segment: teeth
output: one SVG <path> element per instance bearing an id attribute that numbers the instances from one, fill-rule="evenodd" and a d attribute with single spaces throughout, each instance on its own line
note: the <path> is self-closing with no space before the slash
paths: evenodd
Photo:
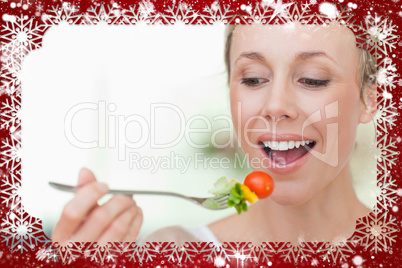
<path id="1" fill-rule="evenodd" d="M 284 151 L 295 148 L 299 148 L 300 146 L 304 146 L 314 142 L 311 140 L 306 140 L 304 141 L 279 141 L 281 142 L 275 141 L 268 141 L 264 142 L 264 146 L 269 148 L 273 150 L 277 150 Z"/>
<path id="2" fill-rule="evenodd" d="M 276 141 L 272 141 L 271 144 L 271 149 L 273 150 L 277 150 L 278 148 L 278 142 Z"/>
<path id="3" fill-rule="evenodd" d="M 289 141 L 288 147 L 289 149 L 293 149 L 295 145 L 295 142 L 293 141 Z"/>
<path id="4" fill-rule="evenodd" d="M 282 151 L 287 150 L 288 150 L 288 145 L 286 141 L 282 141 L 278 143 L 280 144 L 279 145 L 278 150 Z"/>
<path id="5" fill-rule="evenodd" d="M 300 141 L 296 141 L 295 143 L 295 147 L 298 148 L 300 147 L 301 142 Z"/>

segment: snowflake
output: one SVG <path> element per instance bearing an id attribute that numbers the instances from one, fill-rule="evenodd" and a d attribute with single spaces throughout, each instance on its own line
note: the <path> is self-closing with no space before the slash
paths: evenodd
<path id="1" fill-rule="evenodd" d="M 159 250 L 162 246 L 163 243 L 151 243 L 147 242 L 144 246 L 139 246 L 135 243 L 130 244 L 124 251 L 124 253 L 131 253 L 129 254 L 124 256 L 129 257 L 129 261 L 138 262 L 141 266 L 144 261 L 146 262 L 150 261 L 151 263 L 153 260 L 159 252 Z"/>
<path id="2" fill-rule="evenodd" d="M 47 28 L 46 26 L 37 22 L 32 19 L 28 19 L 22 15 L 20 17 L 16 16 L 14 21 L 6 21 L 6 25 L 2 24 L 2 36 L 5 40 L 6 46 L 9 50 L 11 48 L 14 53 L 12 54 L 19 54 L 26 55 L 29 51 L 40 48 L 42 36 Z M 16 71 L 20 71 L 17 68 Z"/>
<path id="3" fill-rule="evenodd" d="M 66 246 L 62 246 L 57 243 L 55 243 L 53 248 L 51 248 L 50 255 L 53 261 L 57 262 L 61 259 L 62 264 L 70 264 L 77 259 L 77 258 L 81 256 L 81 253 L 85 247 L 85 243 L 79 242 L 69 242 Z"/>
<path id="4" fill-rule="evenodd" d="M 260 251 L 259 251 L 258 247 L 254 246 L 250 243 L 238 242 L 235 242 L 231 243 L 224 243 L 223 246 L 225 249 L 227 255 L 232 258 L 236 260 L 237 268 L 239 265 L 239 260 L 242 267 L 244 266 L 245 262 L 249 261 L 252 262 L 257 262 L 258 260 L 259 259 L 255 256 L 259 253 L 264 253 Z"/>
<path id="5" fill-rule="evenodd" d="M 85 255 L 86 257 L 90 257 L 91 261 L 95 261 L 104 264 L 105 260 L 108 262 L 111 261 L 115 261 L 115 259 L 121 251 L 118 247 L 118 243 L 107 243 L 107 245 L 103 246 L 101 246 L 96 243 L 91 243 L 85 250 Z"/>
<path id="6" fill-rule="evenodd" d="M 267 263 L 269 262 L 269 258 L 271 258 L 276 254 L 276 250 L 275 248 L 277 247 L 278 243 L 262 243 L 262 245 L 258 247 L 256 246 L 253 247 L 250 253 L 251 256 L 253 256 L 256 263 Z"/>
<path id="7" fill-rule="evenodd" d="M 359 26 L 359 30 L 363 32 L 355 36 L 357 40 L 361 40 L 364 42 L 359 42 L 361 47 L 364 48 L 367 43 L 371 47 L 367 50 L 376 58 L 379 59 L 382 55 L 387 56 L 388 52 L 392 52 L 392 49 L 396 49 L 395 48 L 396 41 L 399 36 L 395 35 L 396 30 L 396 26 L 390 22 L 388 18 L 383 18 L 376 13 L 374 17 L 372 16 L 366 16 L 364 22 L 361 22 Z"/>
<path id="8" fill-rule="evenodd" d="M 103 4 L 99 6 L 91 6 L 87 12 L 87 13 L 83 14 L 83 18 L 82 16 L 83 21 L 87 24 L 94 24 L 92 25 L 101 24 L 113 24 L 118 20 L 120 16 L 115 14 L 119 14 L 119 13 L 115 11 L 118 10 L 117 7 L 113 6 L 106 5 L 106 8 Z"/>
<path id="9" fill-rule="evenodd" d="M 378 102 L 377 107 L 378 110 L 376 115 L 377 127 L 384 133 L 389 133 L 389 130 L 392 130 L 393 127 L 396 126 L 396 122 L 399 115 L 397 111 L 396 102 L 389 98 L 383 98 Z"/>
<path id="10" fill-rule="evenodd" d="M 2 156 L 2 162 L 0 165 L 0 167 L 5 165 L 6 168 L 12 168 L 19 164 L 20 160 L 20 154 L 21 142 L 16 135 L 11 135 L 9 140 L 8 136 L 5 141 L 2 141 L 0 156 Z"/>
<path id="11" fill-rule="evenodd" d="M 392 179 L 390 175 L 389 170 L 387 173 L 382 175 L 379 179 L 377 184 L 378 184 L 378 190 L 377 199 L 378 197 L 377 207 L 380 206 L 385 210 L 388 210 L 388 207 L 391 207 L 396 204 L 397 192 L 397 190 L 396 179 Z"/>
<path id="12" fill-rule="evenodd" d="M 43 4 L 39 2 L 39 3 L 36 4 L 35 16 L 40 17 L 44 10 L 44 8 Z"/>
<path id="13" fill-rule="evenodd" d="M 379 172 L 381 172 L 381 174 L 386 174 L 389 169 L 396 165 L 397 157 L 398 154 L 399 156 L 399 152 L 395 151 L 397 149 L 395 145 L 396 141 L 392 141 L 392 137 L 387 136 L 389 135 L 384 135 L 377 143 L 377 147 L 380 152 L 380 154 L 377 153 L 376 157 L 377 159 L 377 163 L 379 168 Z"/>
<path id="14" fill-rule="evenodd" d="M 301 22 L 303 24 L 310 24 L 312 23 L 314 18 L 319 20 L 322 24 L 323 20 L 323 18 L 321 15 L 317 14 L 312 14 L 310 13 L 310 9 L 308 9 L 308 5 L 306 8 L 306 6 L 301 9 L 301 12 L 298 5 L 294 5 L 293 7 L 295 8 L 291 9 L 288 9 L 287 12 L 287 16 L 293 21 Z"/>
<path id="15" fill-rule="evenodd" d="M 213 24 L 217 22 L 221 22 L 225 24 L 227 24 L 231 22 L 235 17 L 233 12 L 235 11 L 231 10 L 229 5 L 221 5 L 217 2 L 216 2 L 211 5 L 211 7 L 206 6 L 204 9 L 204 13 L 208 13 L 208 15 L 206 14 L 198 18 L 197 23 L 202 24 Z"/>
<path id="16" fill-rule="evenodd" d="M 322 243 L 317 252 L 324 261 L 331 261 L 331 259 L 334 265 L 339 261 L 346 261 L 347 259 L 350 255 L 355 253 L 353 249 L 351 247 L 353 244 L 346 240 L 346 238 L 341 238 L 337 240 L 335 240 L 331 243 L 327 242 L 328 243 Z"/>
<path id="17" fill-rule="evenodd" d="M 376 253 L 379 251 L 388 251 L 392 245 L 396 241 L 395 239 L 399 230 L 396 223 L 396 219 L 386 213 L 380 214 L 378 210 L 376 210 L 368 215 L 367 217 L 361 218 L 358 220 L 355 234 L 352 239 L 357 243 L 364 246 L 366 251 L 368 248 Z"/>
<path id="18" fill-rule="evenodd" d="M 32 249 L 40 243 L 45 243 L 46 244 L 51 242 L 47 238 L 43 233 L 41 223 L 39 219 L 32 217 L 21 208 L 13 211 L 10 211 L 6 214 L 6 218 L 2 220 L 1 228 L 1 237 L 3 238 L 2 242 L 5 242 L 7 246 L 9 246 L 11 250 L 23 252 Z"/>
<path id="19" fill-rule="evenodd" d="M 20 82 L 15 80 L 13 81 L 9 81 L 3 80 L 3 85 L 0 85 L 0 96 L 4 94 L 6 94 L 10 96 L 21 91 Z M 14 87 L 17 85 L 14 85 L 18 83 L 17 87 Z M 7 73 L 10 74 L 12 73 Z"/>
<path id="20" fill-rule="evenodd" d="M 284 259 L 284 261 L 292 262 L 293 261 L 295 265 L 299 262 L 307 261 L 315 252 L 316 251 L 312 248 L 313 244 L 313 243 L 298 242 L 297 244 L 294 244 L 290 242 L 286 242 L 288 243 L 283 243 L 281 247 L 278 249 L 276 253 L 279 254 L 283 253 L 283 254 L 279 256 Z"/>
<path id="21" fill-rule="evenodd" d="M 198 252 L 197 247 L 194 247 L 195 244 L 191 243 L 186 243 L 186 244 L 182 246 L 178 246 L 174 243 L 167 243 L 163 248 L 162 247 L 160 252 L 166 257 L 167 257 L 169 262 L 173 262 L 177 261 L 178 264 L 181 264 L 184 259 L 184 262 L 191 261 L 191 260 Z"/>
<path id="22" fill-rule="evenodd" d="M 396 73 L 397 69 L 396 68 L 396 64 L 392 64 L 392 59 L 386 57 L 378 64 L 380 65 L 384 64 L 378 68 L 377 75 L 377 83 L 385 89 L 385 91 L 388 87 L 390 92 L 391 91 L 396 87 L 396 77 L 398 76 Z"/>
<path id="23" fill-rule="evenodd" d="M 310 4 L 313 5 L 317 4 L 317 0 L 310 0 Z"/>
<path id="24" fill-rule="evenodd" d="M 229 262 L 231 260 L 230 259 L 228 255 L 223 246 L 216 246 L 211 242 L 209 243 L 205 243 L 205 244 L 199 251 L 200 254 L 202 254 L 202 257 L 207 261 L 213 262 L 216 258 L 219 258 L 225 260 Z"/>
<path id="25" fill-rule="evenodd" d="M 40 261 L 42 261 L 46 259 L 51 259 L 51 257 L 52 251 L 44 248 L 40 248 L 36 253 L 36 259 Z"/>
<path id="26" fill-rule="evenodd" d="M 176 5 L 170 6 L 165 10 L 166 14 L 164 14 L 161 18 L 166 24 L 173 25 L 178 23 L 185 24 L 191 24 L 196 21 L 197 17 L 199 16 L 197 12 L 193 10 L 191 6 L 184 3 L 179 3 L 176 8 Z"/>
<path id="27" fill-rule="evenodd" d="M 42 20 L 46 26 L 58 25 L 62 25 L 63 23 L 76 24 L 81 20 L 82 16 L 77 12 L 79 11 L 75 6 L 65 2 L 62 6 L 63 7 L 55 6 L 57 7 L 52 6 L 52 9 L 48 11 L 48 13 L 42 15 Z"/>
<path id="28" fill-rule="evenodd" d="M 294 5 L 294 3 L 284 4 L 280 1 L 269 3 L 264 2 L 254 8 L 252 12 L 247 12 L 251 15 L 246 15 L 236 18 L 236 23 L 240 23 L 240 20 L 248 24 L 261 23 L 263 24 L 270 23 L 274 20 L 273 24 L 285 24 L 291 22 L 299 22 L 303 24 L 316 25 L 326 24 L 333 20 L 338 21 L 343 24 L 351 23 L 353 16 L 347 9 L 340 6 L 338 11 L 337 16 L 331 17 L 321 14 L 312 14 L 309 8 L 310 4 Z"/>
<path id="29" fill-rule="evenodd" d="M 318 259 L 314 258 L 313 258 L 311 262 L 311 266 L 318 266 L 319 262 Z"/>
<path id="30" fill-rule="evenodd" d="M 260 5 L 257 5 L 252 13 L 250 11 L 250 16 L 243 16 L 241 17 L 244 22 L 249 24 L 260 23 L 264 24 L 268 22 L 268 23 L 275 19 L 274 24 L 285 24 L 291 22 L 299 22 L 305 24 L 313 23 L 317 21 L 323 22 L 321 15 L 317 14 L 311 14 L 309 8 L 301 8 L 293 3 L 287 4 L 283 4 L 280 1 L 276 3 L 264 3 Z"/>
<path id="31" fill-rule="evenodd" d="M 351 30 L 355 31 L 358 29 L 360 29 L 360 27 L 355 25 L 355 23 L 354 14 L 350 12 L 350 11 L 345 4 L 345 6 L 343 6 L 339 4 L 338 8 L 338 12 L 337 16 L 335 16 L 334 20 L 335 20 L 342 24 L 342 25 L 346 25 L 351 28 Z M 366 39 L 363 38 L 364 42 Z"/>
<path id="32" fill-rule="evenodd" d="M 397 84 L 398 86 L 402 87 L 402 79 L 398 79 Z"/>
<path id="33" fill-rule="evenodd" d="M 302 10 L 305 11 L 309 11 L 310 10 L 309 6 L 311 5 L 307 2 L 303 4 L 302 5 Z"/>
<path id="34" fill-rule="evenodd" d="M 224 267 L 226 263 L 224 259 L 220 257 L 216 257 L 218 258 L 215 258 L 214 262 L 214 266 L 217 267 Z"/>
<path id="35" fill-rule="evenodd" d="M 158 20 L 159 15 L 156 15 L 156 12 L 153 6 L 140 4 L 141 5 L 137 8 L 136 4 L 132 7 L 122 15 L 122 19 L 119 22 L 119 24 L 133 24 L 131 25 L 143 23 L 150 24 L 155 24 L 157 18 Z"/>
<path id="36" fill-rule="evenodd" d="M 1 70 L 2 74 L 1 85 L 1 92 L 5 92 L 10 95 L 20 90 L 20 82 L 16 77 L 21 68 L 21 64 L 24 58 L 28 53 L 30 51 L 40 47 L 42 37 L 47 27 L 37 22 L 34 23 L 33 19 L 28 20 L 22 15 L 19 17 L 15 15 L 14 20 L 8 21 L 4 24 L 2 24 L 1 34 L 4 41 L 1 46 L 2 64 Z"/>
<path id="37" fill-rule="evenodd" d="M 256 6 L 257 7 L 251 9 L 250 14 L 246 15 L 240 17 L 235 19 L 235 22 L 238 23 L 241 21 L 246 24 L 252 24 L 256 23 L 259 24 L 259 23 L 263 24 L 267 23 L 267 22 L 271 17 L 272 10 L 269 5 L 265 4 L 260 4 L 262 5 Z"/>
<path id="38" fill-rule="evenodd" d="M 148 0 L 149 1 L 144 1 L 141 3 L 140 4 L 138 10 L 140 13 L 142 17 L 151 17 L 155 12 L 156 11 L 154 5 Z"/>
<path id="39" fill-rule="evenodd" d="M 9 175 L 8 176 L 4 175 L 4 177 L 1 181 L 2 185 L 1 195 L 2 203 L 5 203 L 6 206 L 12 210 L 14 210 L 18 208 L 21 203 L 21 199 L 18 195 L 18 188 L 19 188 L 21 184 L 21 180 L 17 177 L 15 173 L 13 172 L 14 173 L 9 173 Z M 20 174 L 20 170 L 17 170 L 18 174 Z"/>
<path id="40" fill-rule="evenodd" d="M 287 22 L 287 20 L 289 17 L 288 13 L 289 15 L 288 9 L 295 3 L 290 3 L 284 4 L 283 5 L 282 0 L 278 0 L 277 2 L 274 1 L 273 3 L 269 4 L 268 5 L 275 10 L 273 12 L 269 21 L 270 22 L 276 17 L 277 17 L 284 20 L 284 22 Z"/>
<path id="41" fill-rule="evenodd" d="M 21 104 L 19 100 L 21 99 L 21 95 L 19 92 L 16 96 L 12 95 L 10 95 L 10 102 L 8 98 L 7 97 L 6 101 L 1 103 L 0 112 L 0 124 L 1 128 L 9 128 L 10 132 L 14 132 L 18 129 L 20 129 L 21 120 L 19 117 L 18 112 L 21 106 Z"/>

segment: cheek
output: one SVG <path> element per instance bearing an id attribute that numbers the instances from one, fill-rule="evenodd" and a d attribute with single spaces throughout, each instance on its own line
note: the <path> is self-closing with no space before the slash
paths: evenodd
<path id="1" fill-rule="evenodd" d="M 334 167 L 335 169 L 330 168 L 333 172 L 343 167 L 347 162 L 354 148 L 356 133 L 360 112 L 360 100 L 357 88 L 342 87 L 338 87 L 330 94 L 317 94 L 315 98 L 311 97 L 309 102 L 306 99 L 300 101 L 300 103 L 309 103 L 309 106 L 303 105 L 301 109 L 305 112 L 304 116 L 307 118 L 311 117 L 315 122 L 305 129 L 307 133 L 314 133 L 318 134 L 319 143 L 317 144 L 315 157 L 318 158 L 320 164 L 325 164 L 322 168 Z M 318 116 L 313 117 L 314 114 Z"/>
<path id="2" fill-rule="evenodd" d="M 237 133 L 239 137 L 238 131 L 242 131 L 241 137 L 244 138 L 245 136 L 244 134 L 248 135 L 245 128 L 250 129 L 255 127 L 256 121 L 250 119 L 258 115 L 259 115 L 259 103 L 254 99 L 250 96 L 244 93 L 242 94 L 239 90 L 235 88 L 231 88 L 230 93 L 231 112 L 232 116 L 233 124 Z"/>
<path id="3" fill-rule="evenodd" d="M 345 157 L 349 157 L 353 150 L 356 138 L 357 127 L 359 123 L 360 111 L 360 97 L 351 97 L 349 98 L 345 98 L 340 101 L 339 106 L 339 131 L 340 135 L 339 139 L 340 149 L 345 156 Z"/>
<path id="4" fill-rule="evenodd" d="M 232 118 L 235 128 L 236 130 L 237 128 L 238 118 L 240 114 L 239 113 L 239 103 L 241 103 L 240 100 L 239 96 L 238 91 L 234 89 L 231 86 L 230 91 L 230 102 Z"/>
<path id="5" fill-rule="evenodd" d="M 255 149 L 259 149 L 259 145 L 257 144 L 258 136 L 269 131 L 270 127 L 265 117 L 261 113 L 264 103 L 263 98 L 256 98 L 256 94 L 250 94 L 246 91 L 239 91 L 234 88 L 231 88 L 230 100 L 231 104 L 231 111 L 233 123 L 239 144 L 243 152 L 247 158 L 260 157 L 260 151 Z"/>

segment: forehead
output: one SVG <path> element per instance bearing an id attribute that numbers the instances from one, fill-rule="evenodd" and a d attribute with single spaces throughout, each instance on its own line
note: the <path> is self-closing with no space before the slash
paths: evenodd
<path id="1" fill-rule="evenodd" d="M 235 57 L 244 52 L 255 51 L 268 54 L 273 57 L 278 56 L 292 55 L 302 51 L 322 51 L 334 58 L 337 63 L 343 66 L 347 66 L 351 61 L 355 61 L 358 56 L 358 51 L 354 34 L 346 27 L 334 23 L 326 26 L 314 25 L 302 25 L 293 23 L 285 25 L 240 25 L 235 28 L 233 34 L 231 53 L 231 58 Z"/>

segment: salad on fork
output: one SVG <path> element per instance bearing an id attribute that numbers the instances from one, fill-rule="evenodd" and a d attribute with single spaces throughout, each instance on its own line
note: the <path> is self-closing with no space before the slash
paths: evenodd
<path id="1" fill-rule="evenodd" d="M 213 189 L 209 190 L 209 192 L 216 196 L 230 195 L 227 201 L 227 207 L 235 207 L 238 214 L 241 214 L 242 211 L 247 211 L 248 207 L 247 202 L 251 204 L 255 202 L 259 199 L 267 198 L 272 192 L 274 188 L 274 184 L 273 180 L 270 175 L 260 171 L 254 171 L 247 175 L 245 179 L 243 184 L 233 179 L 230 183 L 225 177 L 221 177 L 214 185 Z M 207 200 L 208 203 L 203 205 L 213 208 L 219 206 L 219 204 L 215 204 L 212 200 Z"/>

